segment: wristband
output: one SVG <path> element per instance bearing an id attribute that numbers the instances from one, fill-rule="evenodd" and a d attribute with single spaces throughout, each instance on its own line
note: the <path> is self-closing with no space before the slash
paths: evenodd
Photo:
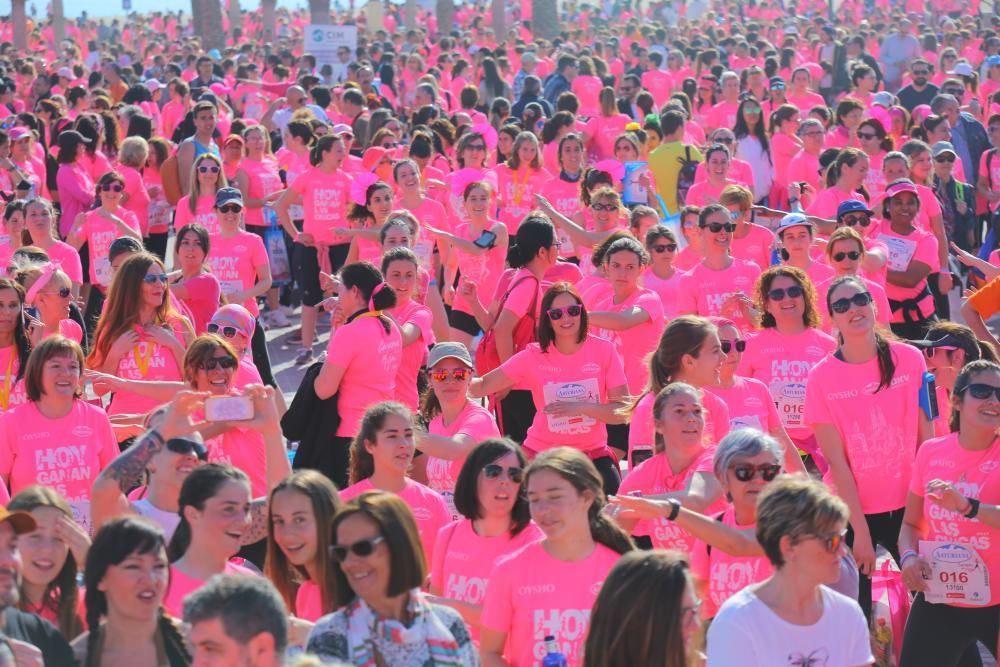
<path id="1" fill-rule="evenodd" d="M 900 566 L 902 566 L 908 558 L 913 557 L 917 559 L 918 555 L 914 549 L 908 549 L 901 553 L 900 558 Z"/>
<path id="2" fill-rule="evenodd" d="M 963 516 L 968 519 L 972 519 L 977 516 L 980 508 L 980 500 L 973 498 L 966 498 L 969 504 L 970 508 Z"/>
<path id="3" fill-rule="evenodd" d="M 674 499 L 670 499 L 667 501 L 671 506 L 671 510 L 670 514 L 666 517 L 668 521 L 675 521 L 680 511 L 682 506 L 679 500 Z"/>

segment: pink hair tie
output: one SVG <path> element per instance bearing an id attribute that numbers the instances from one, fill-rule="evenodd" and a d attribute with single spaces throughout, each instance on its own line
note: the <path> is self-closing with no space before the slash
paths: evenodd
<path id="1" fill-rule="evenodd" d="M 620 161 L 613 159 L 607 159 L 596 163 L 594 166 L 595 169 L 608 173 L 612 177 L 614 181 L 619 182 L 624 180 L 625 172 L 624 166 Z"/>
<path id="2" fill-rule="evenodd" d="M 48 283 L 54 274 L 60 267 L 58 263 L 54 262 L 47 262 L 41 266 L 41 274 L 26 292 L 25 302 L 32 306 L 39 293 Z"/>
<path id="3" fill-rule="evenodd" d="M 387 284 L 383 281 L 381 282 L 373 288 L 368 304 L 369 308 L 369 311 L 377 311 L 377 310 L 374 304 L 374 300 L 375 296 L 385 288 Z"/>

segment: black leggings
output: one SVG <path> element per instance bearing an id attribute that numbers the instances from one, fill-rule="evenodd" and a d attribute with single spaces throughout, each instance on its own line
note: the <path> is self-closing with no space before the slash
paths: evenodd
<path id="1" fill-rule="evenodd" d="M 258 319 L 251 340 L 251 348 L 253 361 L 260 374 L 263 384 L 279 389 L 273 375 L 267 347 L 265 333 Z"/>
<path id="2" fill-rule="evenodd" d="M 898 540 L 905 508 L 895 510 L 876 514 L 866 514 L 865 518 L 873 547 L 876 549 L 880 545 L 887 549 L 897 563 L 899 562 Z M 871 621 L 872 601 L 872 584 L 870 575 L 859 574 L 859 593 L 858 602 L 870 626 Z M 850 527 L 846 539 L 847 545 L 853 547 L 854 541 L 854 530 Z"/>
<path id="3" fill-rule="evenodd" d="M 616 495 L 618 491 L 621 481 L 620 471 L 613 457 L 605 456 L 592 460 L 603 480 L 603 485 L 606 496 Z"/>
<path id="4" fill-rule="evenodd" d="M 982 665 L 976 641 L 982 642 L 995 657 L 1000 623 L 1000 605 L 970 608 L 928 603 L 921 592 L 915 598 L 905 626 L 900 663 L 900 667 L 978 667 Z"/>

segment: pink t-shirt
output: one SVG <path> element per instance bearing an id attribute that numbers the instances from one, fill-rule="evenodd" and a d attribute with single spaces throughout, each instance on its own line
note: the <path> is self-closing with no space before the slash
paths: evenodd
<path id="1" fill-rule="evenodd" d="M 647 392 L 639 401 L 632 413 L 629 434 L 629 448 L 630 456 L 635 451 L 654 451 L 654 421 L 653 408 L 655 401 L 655 395 Z M 707 449 L 713 447 L 730 431 L 730 411 L 725 402 L 713 393 L 714 387 L 712 391 L 701 389 L 705 423 L 703 441 Z"/>
<path id="2" fill-rule="evenodd" d="M 714 203 L 718 203 L 722 192 L 725 188 L 731 185 L 738 185 L 749 188 L 748 184 L 744 182 L 729 178 L 725 183 L 718 187 L 712 186 L 708 180 L 703 180 L 695 182 L 688 191 L 685 197 L 685 204 L 694 206 L 703 207 Z"/>
<path id="3" fill-rule="evenodd" d="M 411 479 L 405 477 L 405 487 L 398 495 L 412 509 L 427 563 L 433 562 L 434 545 L 441 528 L 452 520 L 450 510 L 442 497 L 430 488 Z M 375 489 L 370 479 L 364 479 L 340 491 L 341 500 L 346 502 L 363 493 Z"/>
<path id="4" fill-rule="evenodd" d="M 664 314 L 664 323 L 678 315 L 677 303 L 682 272 L 676 269 L 671 277 L 666 279 L 659 278 L 649 267 L 643 273 L 641 279 L 642 286 L 653 291 L 659 295 Z"/>
<path id="5" fill-rule="evenodd" d="M 454 253 L 461 276 L 474 282 L 480 295 L 492 294 L 504 270 L 507 246 L 496 245 L 480 254 L 472 254 L 464 251 L 457 246 L 450 248 L 449 252 Z M 470 232 L 469 223 L 459 223 L 453 233 L 458 237 L 474 241 L 482 235 Z M 456 290 L 453 306 L 453 310 L 468 313 L 472 310 L 460 290 Z M 495 223 L 491 219 L 488 229 Z"/>
<path id="6" fill-rule="evenodd" d="M 610 116 L 597 115 L 591 118 L 584 127 L 584 131 L 591 140 L 589 147 L 589 152 L 596 161 L 614 158 L 614 146 L 616 138 L 624 132 L 625 126 L 633 120 L 626 114 L 617 113 Z"/>
<path id="7" fill-rule="evenodd" d="M 500 221 L 506 224 L 510 233 L 515 234 L 523 218 L 536 207 L 534 195 L 540 194 L 545 183 L 553 178 L 546 170 L 534 170 L 523 166 L 515 172 L 505 164 L 501 164 L 495 170 L 498 188 L 497 204 Z"/>
<path id="8" fill-rule="evenodd" d="M 453 439 L 462 436 L 466 437 L 477 443 L 501 436 L 492 412 L 468 399 L 466 405 L 458 416 L 451 424 L 445 425 L 441 414 L 432 419 L 428 426 L 429 434 Z M 464 463 L 465 459 L 448 460 L 428 455 L 426 463 L 426 474 L 429 487 L 439 493 L 445 500 L 449 507 L 452 516 L 458 517 L 454 502 L 454 491 L 458 476 Z"/>
<path id="9" fill-rule="evenodd" d="M 20 368 L 20 361 L 15 345 L 0 348 L 0 373 L 4 374 L 0 385 L 0 414 L 12 409 L 26 402 L 27 398 L 23 379 L 17 379 Z"/>
<path id="10" fill-rule="evenodd" d="M 579 561 L 567 562 L 555 559 L 546 552 L 543 541 L 537 541 L 498 561 L 488 579 L 480 627 L 507 634 L 504 655 L 511 667 L 533 667 L 540 664 L 547 652 L 543 637 L 554 634 L 559 650 L 567 657 L 568 666 L 577 667 L 582 664 L 582 651 L 586 639 L 592 607 L 606 577 L 621 555 L 599 543 L 591 555 Z"/>
<path id="11" fill-rule="evenodd" d="M 932 233 L 916 228 L 906 236 L 893 231 L 887 223 L 880 227 L 878 238 L 888 246 L 889 252 L 887 267 L 889 271 L 904 271 L 915 261 L 929 266 L 932 273 L 940 268 L 937 239 Z M 927 283 L 926 277 L 915 287 L 905 287 L 886 281 L 885 288 L 887 297 L 892 300 L 899 301 L 916 298 L 924 293 Z M 921 314 L 927 318 L 934 313 L 934 302 L 931 294 L 927 294 L 918 301 Z M 902 309 L 892 314 L 892 323 L 903 323 L 905 314 Z"/>
<path id="12" fill-rule="evenodd" d="M 800 145 L 787 135 L 779 131 L 772 136 L 770 145 L 772 158 L 774 166 L 774 185 L 785 188 L 793 179 L 808 180 L 794 172 L 789 172 L 789 165 L 792 159 L 801 149 Z"/>
<path id="13" fill-rule="evenodd" d="M 786 170 L 786 174 L 788 179 L 787 183 L 799 180 L 804 181 L 811 185 L 818 193 L 821 189 L 819 156 L 808 153 L 803 149 L 789 160 Z"/>
<path id="14" fill-rule="evenodd" d="M 265 197 L 283 189 L 278 170 L 278 161 L 272 155 L 265 155 L 261 161 L 244 158 L 239 165 L 247 175 L 248 190 L 247 197 L 256 199 Z M 244 211 L 244 223 L 248 226 L 269 226 L 268 221 L 264 217 L 264 207 L 252 208 L 247 207 Z"/>
<path id="15" fill-rule="evenodd" d="M 269 265 L 268 256 L 261 237 L 254 233 L 238 230 L 233 236 L 227 237 L 220 235 L 214 236 L 211 241 L 210 252 L 206 260 L 218 280 L 222 293 L 228 296 L 252 289 L 257 281 L 257 271 L 259 267 Z M 259 309 L 255 298 L 248 298 L 241 303 L 255 318 L 259 313 Z"/>
<path id="16" fill-rule="evenodd" d="M 775 234 L 770 230 L 760 225 L 751 223 L 747 235 L 740 238 L 734 235 L 731 245 L 731 253 L 733 257 L 754 263 L 759 267 L 769 267 L 771 263 L 771 248 L 775 240 Z"/>
<path id="17" fill-rule="evenodd" d="M 118 165 L 118 170 L 123 176 L 125 183 L 125 190 L 129 195 L 128 199 L 122 206 L 133 214 L 137 225 L 136 229 L 144 236 L 148 236 L 149 220 L 149 208 L 151 201 L 142 174 L 136 169 L 122 165 Z M 120 215 L 128 225 L 133 226 L 128 219 Z"/>
<path id="18" fill-rule="evenodd" d="M 221 232 L 217 214 L 214 207 L 215 198 L 214 194 L 198 197 L 196 204 L 196 212 L 192 214 L 190 208 L 190 195 L 186 195 L 179 200 L 175 208 L 174 228 L 179 231 L 185 224 L 196 223 L 207 229 L 213 241 Z"/>
<path id="19" fill-rule="evenodd" d="M 826 103 L 823 97 L 816 93 L 807 91 L 799 96 L 791 91 L 786 95 L 787 103 L 797 107 L 801 112 L 808 112 L 809 109 L 815 106 L 821 106 L 826 107 Z"/>
<path id="20" fill-rule="evenodd" d="M 81 259 L 77 250 L 68 244 L 61 241 L 53 241 L 45 250 L 52 261 L 59 264 L 61 269 L 70 279 L 74 284 L 81 285 L 84 281 Z"/>
<path id="21" fill-rule="evenodd" d="M 746 348 L 737 372 L 741 375 L 759 380 L 767 385 L 784 427 L 790 437 L 804 440 L 812 435 L 812 430 L 803 420 L 807 379 L 810 371 L 818 362 L 837 349 L 837 342 L 829 335 L 813 328 L 809 328 L 799 335 L 784 335 L 775 328 L 766 328 L 748 338 Z"/>
<path id="22" fill-rule="evenodd" d="M 829 355 L 810 370 L 806 388 L 805 421 L 806 425 L 831 424 L 838 430 L 857 487 L 862 509 L 866 515 L 899 509 L 904 506 L 918 440 L 919 393 L 926 368 L 923 353 L 904 343 L 889 342 L 896 367 L 891 387 L 874 393 L 879 384 L 879 370 L 876 358 L 863 364 L 850 364 Z M 825 482 L 832 484 L 832 477 Z"/>
<path id="23" fill-rule="evenodd" d="M 671 468 L 665 452 L 658 453 L 640 464 L 623 479 L 618 493 L 624 496 L 638 491 L 645 495 L 650 495 L 685 491 L 695 473 L 707 473 L 712 475 L 715 447 L 703 449 L 691 464 L 683 470 L 674 472 Z M 637 536 L 650 536 L 654 548 L 676 549 L 686 553 L 690 552 L 695 540 L 694 536 L 663 517 L 653 520 L 643 520 L 637 523 L 632 533 Z M 720 499 L 712 508 L 720 512 L 725 501 Z"/>
<path id="24" fill-rule="evenodd" d="M 733 387 L 712 386 L 712 392 L 727 404 L 730 414 L 730 425 L 733 430 L 748 427 L 757 429 L 767 433 L 774 433 L 782 424 L 773 399 L 766 384 L 758 380 L 737 375 L 733 379 Z"/>
<path id="25" fill-rule="evenodd" d="M 263 435 L 258 431 L 248 428 L 236 427 L 205 441 L 209 461 L 231 465 L 243 471 L 250 479 L 253 497 L 265 497 L 269 492 L 266 476 L 266 453 Z"/>
<path id="26" fill-rule="evenodd" d="M 612 343 L 594 335 L 589 335 L 575 354 L 564 355 L 552 344 L 544 354 L 538 343 L 532 343 L 499 367 L 506 376 L 516 383 L 523 383 L 532 393 L 533 402 L 538 409 L 527 433 L 524 449 L 537 453 L 559 446 L 570 446 L 586 452 L 607 446 L 607 434 L 605 425 L 581 414 L 567 417 L 547 415 L 543 406 L 560 401 L 581 401 L 591 403 L 607 402 L 608 389 L 625 386 L 627 382 L 620 357 Z"/>
<path id="27" fill-rule="evenodd" d="M 187 290 L 189 295 L 187 299 L 181 300 L 189 309 L 194 320 L 192 324 L 195 329 L 195 333 L 199 335 L 207 332 L 207 325 L 212 316 L 219 307 L 221 287 L 218 277 L 211 273 L 196 276 L 184 281 L 184 286 Z"/>
<path id="28" fill-rule="evenodd" d="M 90 527 L 90 506 L 91 488 L 98 475 L 120 452 L 107 414 L 101 409 L 82 400 L 75 400 L 69 414 L 55 420 L 44 416 L 33 402 L 27 402 L 0 415 L 0 474 L 8 483 L 12 495 L 31 485 L 40 484 L 52 488 L 69 501 L 72 508 L 74 520 L 82 526 Z"/>
<path id="29" fill-rule="evenodd" d="M 738 108 L 738 104 L 722 101 L 712 107 L 707 116 L 704 125 L 706 131 L 720 128 L 733 129 L 736 122 Z"/>
<path id="30" fill-rule="evenodd" d="M 170 349 L 156 342 L 142 331 L 140 327 L 135 328 L 140 334 L 140 340 L 131 351 L 122 356 L 114 372 L 119 377 L 126 379 L 156 381 L 182 381 L 182 375 L 178 361 Z M 145 397 L 123 390 L 115 392 L 108 410 L 109 415 L 130 414 L 145 414 L 163 402 Z M 179 325 L 173 328 L 175 337 L 183 343 L 183 339 L 178 332 Z"/>
<path id="31" fill-rule="evenodd" d="M 838 207 L 842 202 L 848 199 L 853 199 L 861 202 L 867 204 L 863 196 L 857 192 L 846 192 L 836 187 L 831 187 L 819 191 L 812 202 L 806 209 L 807 214 L 828 219 L 835 219 Z M 802 180 L 809 180 L 804 175 Z"/>
<path id="32" fill-rule="evenodd" d="M 439 589 L 442 597 L 474 605 L 482 605 L 491 572 L 498 560 L 519 550 L 532 543 L 543 539 L 544 535 L 534 523 L 530 523 L 516 535 L 507 534 L 489 538 L 478 535 L 473 528 L 471 519 L 461 518 L 441 528 L 437 536 L 430 574 L 431 585 Z M 474 641 L 479 639 L 479 626 L 469 626 Z"/>
<path id="33" fill-rule="evenodd" d="M 352 177 L 341 169 L 328 174 L 317 167 L 313 167 L 293 180 L 290 187 L 302 196 L 304 211 L 303 233 L 311 233 L 317 243 L 332 245 L 347 243 L 350 239 L 330 232 L 331 228 L 348 226 L 346 217 Z"/>
<path id="34" fill-rule="evenodd" d="M 381 318 L 371 317 L 360 317 L 339 327 L 331 335 L 327 346 L 327 362 L 345 369 L 338 391 L 338 409 L 341 419 L 336 435 L 340 437 L 352 437 L 356 435 L 365 411 L 369 405 L 395 398 L 396 373 L 402 358 L 401 334 L 394 323 L 390 324 L 390 331 L 386 334 Z"/>
<path id="35" fill-rule="evenodd" d="M 647 384 L 649 374 L 646 359 L 649 353 L 656 349 L 663 328 L 664 310 L 658 294 L 650 289 L 638 288 L 621 303 L 614 303 L 613 296 L 595 305 L 594 311 L 618 313 L 637 308 L 647 313 L 649 317 L 645 322 L 626 329 L 616 330 L 594 328 L 594 335 L 611 341 L 623 364 L 630 394 L 637 395 L 642 392 Z"/>
<path id="36" fill-rule="evenodd" d="M 320 590 L 318 584 L 310 580 L 307 580 L 302 582 L 296 592 L 294 613 L 296 617 L 314 623 L 325 614 L 322 607 L 322 599 Z"/>
<path id="37" fill-rule="evenodd" d="M 595 76 L 578 75 L 573 80 L 571 84 L 571 89 L 580 101 L 579 114 L 584 117 L 591 116 L 597 116 L 600 112 L 600 108 L 597 102 L 603 83 L 601 79 Z"/>
<path id="38" fill-rule="evenodd" d="M 85 214 L 84 221 L 79 228 L 79 233 L 87 240 L 89 260 L 89 274 L 91 283 L 107 288 L 111 284 L 112 274 L 108 253 L 111 244 L 120 234 L 118 225 L 101 214 L 102 209 L 95 209 Z M 135 213 L 119 206 L 113 214 L 125 222 L 127 226 L 136 231 L 141 231 Z"/>
<path id="39" fill-rule="evenodd" d="M 413 300 L 406 304 L 388 311 L 400 328 L 408 324 L 418 327 L 421 336 L 410 344 L 403 347 L 395 381 L 395 399 L 416 412 L 419 408 L 419 396 L 417 390 L 417 377 L 421 367 L 425 365 L 429 346 L 436 342 L 432 329 L 432 315 L 430 309 Z"/>
<path id="40" fill-rule="evenodd" d="M 540 193 L 551 203 L 554 208 L 565 216 L 572 219 L 575 215 L 583 210 L 582 203 L 580 199 L 580 183 L 566 181 L 561 178 L 557 177 L 545 182 Z M 560 256 L 567 257 L 577 256 L 577 251 L 564 230 L 556 229 L 563 244 L 560 248 Z M 558 174 L 558 162 L 554 162 L 548 165 L 553 172 Z"/>
<path id="41" fill-rule="evenodd" d="M 977 499 L 986 504 L 1000 504 L 1000 467 L 996 464 L 1000 455 L 1000 439 L 995 439 L 987 450 L 966 450 L 959 445 L 957 432 L 926 441 L 917 452 L 909 492 L 924 499 L 923 510 L 924 533 L 920 539 L 957 543 L 976 550 L 986 565 L 989 576 L 991 605 L 1000 600 L 1000 585 L 995 574 L 1000 572 L 1000 549 L 996 548 L 1000 532 L 979 519 L 967 519 L 958 513 L 943 509 L 924 497 L 930 480 L 939 479 L 951 483 L 964 496 Z M 957 602 L 954 606 L 972 606 Z"/>
<path id="42" fill-rule="evenodd" d="M 722 604 L 733 595 L 749 585 L 763 581 L 773 573 L 773 567 L 765 556 L 732 556 L 717 547 L 710 548 L 702 541 L 696 540 L 690 553 L 691 571 L 696 578 L 707 583 L 707 595 L 703 596 L 702 617 L 706 619 L 713 618 Z M 720 523 L 731 528 L 743 530 L 755 528 L 755 524 L 741 525 L 737 524 L 733 507 L 728 505 L 722 514 Z"/>
<path id="43" fill-rule="evenodd" d="M 722 304 L 732 295 L 740 292 L 749 296 L 756 280 L 762 271 L 757 264 L 734 257 L 729 267 L 721 271 L 710 270 L 704 263 L 700 263 L 680 278 L 680 288 L 678 292 L 678 311 L 683 314 L 693 314 L 707 317 L 721 315 Z"/>
<path id="44" fill-rule="evenodd" d="M 167 614 L 176 618 L 183 618 L 183 602 L 186 597 L 204 585 L 206 581 L 193 578 L 179 570 L 175 565 L 170 565 L 169 586 L 163 601 L 163 607 Z M 222 574 L 257 576 L 254 571 L 232 562 L 227 562 Z"/>

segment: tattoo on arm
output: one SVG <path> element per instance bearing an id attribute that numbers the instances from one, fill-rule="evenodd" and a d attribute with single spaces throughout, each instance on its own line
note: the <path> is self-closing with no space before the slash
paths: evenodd
<path id="1" fill-rule="evenodd" d="M 262 497 L 253 500 L 251 503 L 251 523 L 250 527 L 244 535 L 241 542 L 244 546 L 253 544 L 267 537 L 268 497 Z"/>
<path id="2" fill-rule="evenodd" d="M 164 449 L 165 442 L 160 434 L 154 429 L 146 432 L 135 441 L 132 446 L 116 458 L 101 474 L 104 479 L 113 480 L 117 483 L 123 494 L 127 494 L 141 483 L 143 474 L 152 457 Z"/>

